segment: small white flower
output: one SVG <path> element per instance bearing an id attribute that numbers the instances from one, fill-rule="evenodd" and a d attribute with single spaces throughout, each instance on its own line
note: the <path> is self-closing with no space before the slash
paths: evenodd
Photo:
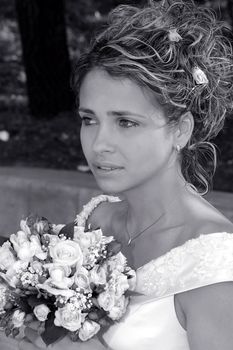
<path id="1" fill-rule="evenodd" d="M 180 42 L 178 41 L 182 40 L 182 38 L 180 34 L 178 33 L 176 28 L 172 29 L 170 29 L 169 32 L 168 37 L 170 41 L 175 42 Z"/>
<path id="2" fill-rule="evenodd" d="M 127 260 L 125 256 L 120 252 L 119 253 L 109 258 L 107 262 L 108 267 L 113 271 L 123 272 L 126 266 L 127 262 Z"/>
<path id="3" fill-rule="evenodd" d="M 35 273 L 41 274 L 43 271 L 43 267 L 42 263 L 37 260 L 33 261 L 30 263 L 30 266 L 32 270 L 32 272 L 37 272 Z"/>
<path id="4" fill-rule="evenodd" d="M 26 314 L 24 314 L 26 313 L 20 310 L 15 310 L 12 316 L 12 322 L 15 328 L 18 328 L 22 326 L 24 322 Z"/>
<path id="5" fill-rule="evenodd" d="M 61 241 L 59 237 L 57 235 L 45 234 L 44 233 L 44 238 L 49 240 L 49 247 L 51 246 L 55 246 L 57 243 Z"/>
<path id="6" fill-rule="evenodd" d="M 77 241 L 82 249 L 87 249 L 93 246 L 95 246 L 101 243 L 103 235 L 102 230 L 100 229 L 97 230 L 84 232 L 83 228 L 81 228 L 76 226 L 74 229 L 74 240 Z"/>
<path id="7" fill-rule="evenodd" d="M 38 320 L 42 322 L 46 320 L 49 313 L 50 313 L 50 309 L 44 304 L 39 304 L 41 305 L 37 305 L 34 309 L 33 312 Z"/>
<path id="8" fill-rule="evenodd" d="M 198 67 L 197 66 L 193 68 L 193 70 L 192 74 L 194 79 L 196 83 L 196 84 L 200 85 L 201 84 L 208 84 L 208 82 L 209 82 L 207 77 L 203 70 L 202 70 Z"/>

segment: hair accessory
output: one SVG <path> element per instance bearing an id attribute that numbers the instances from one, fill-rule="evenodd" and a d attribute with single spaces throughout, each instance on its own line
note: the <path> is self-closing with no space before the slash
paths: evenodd
<path id="1" fill-rule="evenodd" d="M 170 29 L 169 32 L 168 37 L 170 41 L 174 42 L 178 42 L 183 39 L 179 33 L 178 33 L 176 28 L 172 29 Z"/>
<path id="2" fill-rule="evenodd" d="M 198 84 L 208 84 L 209 81 L 205 73 L 200 68 L 196 66 L 196 67 L 193 68 L 193 70 L 192 74 L 194 79 L 197 85 Z"/>
<path id="3" fill-rule="evenodd" d="M 178 143 L 176 146 L 176 150 L 178 154 L 179 153 L 181 149 L 181 147 Z"/>

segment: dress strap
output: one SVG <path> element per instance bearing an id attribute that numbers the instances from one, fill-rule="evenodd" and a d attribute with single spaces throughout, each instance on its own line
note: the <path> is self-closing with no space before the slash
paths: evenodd
<path id="1" fill-rule="evenodd" d="M 164 255 L 148 263 L 137 270 L 137 285 L 136 290 L 141 293 L 153 299 L 161 298 L 213 284 L 222 282 L 233 281 L 233 233 L 219 232 L 199 236 L 199 237 L 188 241 L 184 244 L 178 247 L 174 248 Z"/>
<path id="2" fill-rule="evenodd" d="M 117 202 L 121 201 L 119 197 L 102 194 L 92 198 L 88 203 L 84 205 L 82 210 L 76 217 L 75 221 L 75 225 L 81 227 L 85 228 L 87 220 L 96 207 L 103 202 Z"/>

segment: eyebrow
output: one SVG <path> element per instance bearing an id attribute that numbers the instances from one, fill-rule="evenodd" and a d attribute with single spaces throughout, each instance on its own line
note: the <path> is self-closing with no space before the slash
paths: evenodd
<path id="1" fill-rule="evenodd" d="M 111 111 L 107 112 L 107 115 L 112 116 L 137 116 L 141 118 L 147 118 L 146 116 L 139 114 L 135 112 L 128 111 L 122 110 L 124 111 L 118 110 L 120 111 Z M 83 108 L 79 108 L 79 112 L 84 112 L 86 113 L 95 115 L 94 111 L 90 110 L 92 109 Z"/>

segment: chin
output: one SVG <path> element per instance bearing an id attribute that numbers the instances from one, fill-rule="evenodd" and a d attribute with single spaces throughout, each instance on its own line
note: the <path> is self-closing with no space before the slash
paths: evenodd
<path id="1" fill-rule="evenodd" d="M 119 184 L 112 184 L 106 182 L 108 181 L 102 182 L 104 181 L 98 181 L 98 179 L 96 179 L 97 184 L 101 191 L 105 193 L 105 194 L 112 195 L 116 195 L 116 196 L 128 190 L 127 189 L 127 188 L 122 187 L 124 186 L 119 186 Z"/>

